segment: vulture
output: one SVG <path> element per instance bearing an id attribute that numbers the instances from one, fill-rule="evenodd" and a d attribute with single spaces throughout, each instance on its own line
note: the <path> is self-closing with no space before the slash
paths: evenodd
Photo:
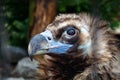
<path id="1" fill-rule="evenodd" d="M 30 41 L 28 47 L 28 53 L 30 58 L 33 59 L 37 60 L 39 64 L 38 63 L 37 75 L 35 76 L 37 80 L 120 80 L 120 35 L 116 34 L 113 33 L 110 28 L 110 23 L 107 21 L 93 15 L 92 15 L 85 13 L 74 14 L 70 13 L 72 14 L 62 14 L 58 15 L 52 23 L 47 26 L 45 30 L 41 33 L 35 35 Z"/>

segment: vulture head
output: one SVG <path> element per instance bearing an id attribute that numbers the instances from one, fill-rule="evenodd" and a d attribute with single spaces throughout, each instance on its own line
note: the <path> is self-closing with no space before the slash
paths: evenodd
<path id="1" fill-rule="evenodd" d="M 37 78 L 41 80 L 112 80 L 116 79 L 115 80 L 119 79 L 118 74 L 120 74 L 120 67 L 119 69 L 120 63 L 120 39 L 117 35 L 113 34 L 109 28 L 110 24 L 106 21 L 100 19 L 100 18 L 83 13 L 79 14 L 62 14 L 56 17 L 54 21 L 46 27 L 45 31 L 41 33 L 34 36 L 30 41 L 28 48 L 28 52 L 31 59 L 33 58 L 37 60 L 39 62 L 39 66 L 37 71 L 38 73 Z"/>

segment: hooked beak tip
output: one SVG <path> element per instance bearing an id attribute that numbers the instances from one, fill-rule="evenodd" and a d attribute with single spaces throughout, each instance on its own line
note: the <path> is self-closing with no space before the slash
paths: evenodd
<path id="1" fill-rule="evenodd" d="M 33 56 L 31 55 L 29 55 L 31 61 L 33 61 Z"/>

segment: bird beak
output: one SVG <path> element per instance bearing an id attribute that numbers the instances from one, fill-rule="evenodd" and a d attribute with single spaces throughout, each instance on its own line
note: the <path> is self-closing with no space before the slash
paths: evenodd
<path id="1" fill-rule="evenodd" d="M 62 43 L 58 41 L 57 41 L 54 39 L 52 34 L 51 31 L 47 30 L 41 33 L 36 35 L 30 40 L 28 48 L 28 53 L 31 58 L 35 55 L 37 55 L 49 53 L 59 54 L 63 54 L 67 53 L 67 52 L 72 46 L 73 45 L 69 44 Z"/>

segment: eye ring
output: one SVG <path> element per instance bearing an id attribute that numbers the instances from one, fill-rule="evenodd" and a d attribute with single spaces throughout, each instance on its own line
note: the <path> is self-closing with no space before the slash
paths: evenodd
<path id="1" fill-rule="evenodd" d="M 67 30 L 67 34 L 72 36 L 73 35 L 76 33 L 75 29 L 71 28 Z"/>

